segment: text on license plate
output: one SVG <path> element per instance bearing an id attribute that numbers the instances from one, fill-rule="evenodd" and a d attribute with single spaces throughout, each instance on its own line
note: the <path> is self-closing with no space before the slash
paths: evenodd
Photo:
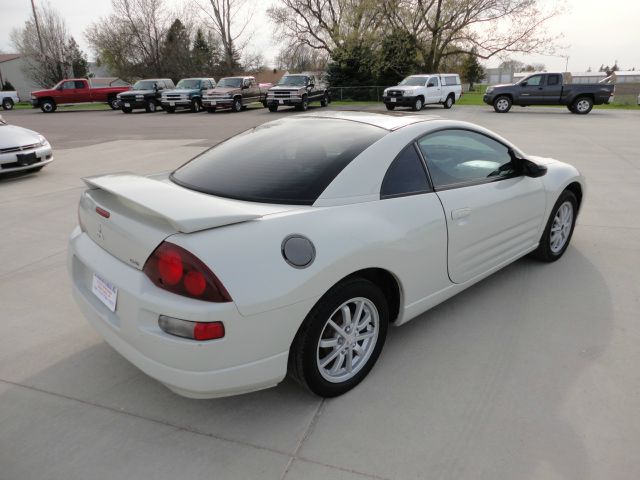
<path id="1" fill-rule="evenodd" d="M 130 106 L 130 103 L 124 103 L 124 107 L 127 108 L 131 107 Z"/>
<path id="2" fill-rule="evenodd" d="M 395 103 L 397 99 L 396 98 L 392 98 L 389 100 L 393 103 Z"/>
<path id="3" fill-rule="evenodd" d="M 171 107 L 175 106 L 175 102 L 169 102 L 169 103 Z"/>
<path id="4" fill-rule="evenodd" d="M 113 312 L 115 311 L 116 307 L 118 288 L 104 279 L 97 274 L 93 274 L 92 291 L 99 300 Z"/>

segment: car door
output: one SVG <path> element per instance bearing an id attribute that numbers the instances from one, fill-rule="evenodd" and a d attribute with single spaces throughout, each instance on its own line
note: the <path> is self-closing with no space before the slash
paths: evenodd
<path id="1" fill-rule="evenodd" d="M 86 102 L 91 102 L 92 100 L 91 96 L 91 92 L 87 82 L 83 80 L 76 80 L 75 83 L 76 90 L 75 91 L 75 102 L 81 103 Z"/>
<path id="2" fill-rule="evenodd" d="M 527 252 L 538 243 L 546 204 L 546 198 L 541 179 L 528 177 L 521 173 L 521 166 L 508 147 L 484 134 L 466 129 L 447 129 L 432 133 L 418 140 L 419 147 L 425 158 L 434 187 L 444 209 L 448 233 L 448 251 L 447 258 L 449 277 L 453 283 L 464 283 L 497 267 L 502 266 Z"/>
<path id="3" fill-rule="evenodd" d="M 429 104 L 433 104 L 441 102 L 442 92 L 442 87 L 440 84 L 439 77 L 433 76 L 428 79 L 427 84 L 427 91 L 425 103 Z"/>
<path id="4" fill-rule="evenodd" d="M 548 74 L 546 77 L 546 84 L 541 92 L 541 104 L 559 104 L 562 91 L 562 74 Z"/>
<path id="5" fill-rule="evenodd" d="M 64 81 L 61 87 L 60 92 L 58 98 L 56 98 L 57 103 L 62 103 L 60 104 L 68 103 L 72 103 L 76 101 L 75 99 L 76 85 L 74 80 Z"/>
<path id="6" fill-rule="evenodd" d="M 545 79 L 545 75 L 539 74 L 541 75 L 534 75 L 530 77 L 525 81 L 520 84 L 520 90 L 519 94 L 520 98 L 520 104 L 525 105 L 531 105 L 542 104 L 544 100 Z"/>

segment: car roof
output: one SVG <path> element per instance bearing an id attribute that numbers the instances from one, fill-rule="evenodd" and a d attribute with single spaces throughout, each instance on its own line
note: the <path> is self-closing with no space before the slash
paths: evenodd
<path id="1" fill-rule="evenodd" d="M 326 118 L 352 121 L 371 125 L 391 131 L 416 123 L 439 119 L 440 117 L 432 115 L 427 115 L 407 114 L 398 112 L 394 113 L 359 111 L 322 111 L 303 114 L 298 116 L 312 118 Z"/>

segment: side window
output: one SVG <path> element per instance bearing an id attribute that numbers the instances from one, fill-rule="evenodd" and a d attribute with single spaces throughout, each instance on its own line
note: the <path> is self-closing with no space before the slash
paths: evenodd
<path id="1" fill-rule="evenodd" d="M 75 81 L 75 88 L 78 89 L 86 89 L 85 82 L 81 81 Z"/>
<path id="2" fill-rule="evenodd" d="M 541 75 L 534 75 L 527 79 L 527 85 L 530 86 L 540 86 L 542 83 L 543 76 Z"/>
<path id="3" fill-rule="evenodd" d="M 550 86 L 555 86 L 560 84 L 560 75 L 549 75 L 547 78 L 547 85 Z"/>
<path id="4" fill-rule="evenodd" d="M 439 86 L 439 82 L 437 77 L 431 77 L 428 81 L 427 87 L 437 87 Z"/>
<path id="5" fill-rule="evenodd" d="M 381 199 L 428 192 L 432 191 L 429 185 L 424 167 L 414 145 L 410 144 L 394 159 L 386 173 L 381 188 Z"/>
<path id="6" fill-rule="evenodd" d="M 472 182 L 478 182 L 501 177 L 509 177 L 517 173 L 516 166 L 507 147 L 500 143 L 482 134 L 466 130 L 446 130 L 427 135 L 417 142 L 425 158 L 433 183 L 436 188 Z"/>
<path id="7" fill-rule="evenodd" d="M 67 81 L 63 83 L 62 88 L 63 89 L 74 89 L 76 88 L 75 83 L 74 81 Z"/>

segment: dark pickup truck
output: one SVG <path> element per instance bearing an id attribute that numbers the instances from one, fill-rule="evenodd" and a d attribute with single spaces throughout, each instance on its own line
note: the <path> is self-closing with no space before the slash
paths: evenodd
<path id="1" fill-rule="evenodd" d="M 566 105 L 571 113 L 580 114 L 588 114 L 594 105 L 607 104 L 614 100 L 615 86 L 611 84 L 578 84 L 566 83 L 562 73 L 536 73 L 524 78 L 515 84 L 489 86 L 482 100 L 486 103 L 493 106 L 497 113 L 506 113 L 510 110 L 512 105 L 526 106 L 535 105 Z"/>

